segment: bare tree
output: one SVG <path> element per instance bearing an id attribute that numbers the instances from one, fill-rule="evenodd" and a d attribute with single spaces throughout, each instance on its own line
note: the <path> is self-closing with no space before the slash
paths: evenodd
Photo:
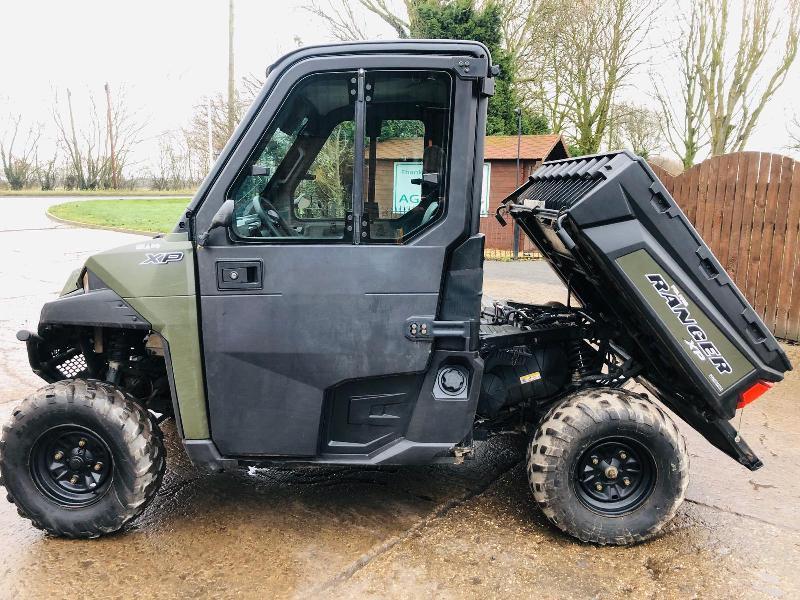
<path id="1" fill-rule="evenodd" d="M 617 93 L 629 80 L 632 72 L 641 65 L 653 18 L 658 6 L 645 0 L 548 0 L 555 3 L 553 10 L 541 13 L 549 18 L 546 27 L 548 38 L 542 48 L 539 63 L 529 63 L 519 79 L 527 84 L 531 108 L 545 115 L 554 131 L 565 131 L 582 153 L 592 153 L 598 150 L 610 124 L 610 113 Z"/>
<path id="2" fill-rule="evenodd" d="M 182 144 L 189 156 L 190 171 L 188 177 L 190 182 L 198 181 L 204 177 L 210 165 L 228 141 L 232 132 L 241 120 L 248 108 L 264 85 L 264 80 L 255 74 L 248 74 L 240 79 L 239 85 L 234 91 L 232 106 L 229 97 L 225 97 L 221 94 L 200 98 L 189 121 L 181 130 L 183 138 Z M 233 129 L 230 128 L 230 109 L 231 105 L 233 109 Z M 211 135 L 211 154 L 209 157 L 209 128 Z"/>
<path id="3" fill-rule="evenodd" d="M 128 107 L 124 87 L 119 87 L 115 93 L 116 102 L 112 104 L 110 91 L 107 91 L 108 110 L 109 118 L 107 125 L 107 136 L 109 143 L 109 155 L 110 163 L 107 184 L 116 190 L 124 180 L 124 169 L 129 165 L 132 151 L 141 141 L 146 122 L 139 114 Z"/>
<path id="4" fill-rule="evenodd" d="M 17 146 L 22 118 L 20 114 L 9 118 L 10 126 L 10 131 L 5 132 L 0 138 L 0 161 L 2 162 L 3 174 L 11 189 L 16 190 L 22 189 L 28 185 L 35 172 L 35 166 L 32 158 L 36 152 L 42 129 L 40 124 L 32 125 L 28 130 L 25 138 L 21 146 Z"/>
<path id="5" fill-rule="evenodd" d="M 82 156 L 83 150 L 78 141 L 73 110 L 71 89 L 67 88 L 66 92 L 67 102 L 67 108 L 66 119 L 59 105 L 58 97 L 56 97 L 53 115 L 57 130 L 59 144 L 63 147 L 67 154 L 65 181 L 68 188 L 86 189 L 88 185 Z"/>
<path id="6" fill-rule="evenodd" d="M 56 152 L 50 159 L 40 162 L 37 151 L 34 157 L 35 175 L 41 190 L 45 191 L 55 189 L 58 174 L 58 169 L 57 165 L 58 159 L 58 155 Z"/>
<path id="7" fill-rule="evenodd" d="M 354 10 L 353 4 L 345 1 L 336 2 L 329 0 L 323 3 L 318 0 L 313 0 L 304 8 L 325 22 L 332 35 L 340 41 L 349 41 L 363 39 L 367 37 L 365 33 L 366 27 L 362 20 L 358 18 Z"/>
<path id="8" fill-rule="evenodd" d="M 194 156 L 207 168 L 219 154 L 227 142 L 230 136 L 230 130 L 228 126 L 229 110 L 228 98 L 220 94 L 209 97 L 204 97 L 196 106 L 189 122 L 183 130 L 189 148 Z M 237 90 L 235 94 L 233 108 L 234 128 L 241 120 L 252 99 L 247 91 L 241 92 Z M 211 132 L 211 148 L 212 156 L 209 156 L 208 135 L 210 125 Z"/>
<path id="9" fill-rule="evenodd" d="M 64 149 L 67 159 L 65 178 L 66 186 L 81 189 L 109 188 L 121 185 L 125 168 L 129 165 L 131 152 L 140 141 L 144 123 L 126 105 L 123 87 L 116 92 L 117 101 L 112 104 L 110 88 L 107 93 L 106 119 L 100 119 L 94 98 L 89 96 L 86 109 L 86 121 L 81 127 L 76 121 L 71 90 L 66 90 L 66 110 L 62 107 L 57 97 L 53 113 L 57 134 L 58 144 Z"/>
<path id="10" fill-rule="evenodd" d="M 240 100 L 247 105 L 251 104 L 264 85 L 265 81 L 260 77 L 251 73 L 242 77 L 239 92 Z"/>
<path id="11" fill-rule="evenodd" d="M 559 3 L 551 0 L 499 0 L 502 11 L 502 22 L 504 46 L 512 60 L 515 73 L 530 73 L 533 63 L 538 64 L 547 47 L 553 43 L 553 32 L 549 26 L 559 21 L 559 17 L 566 18 L 560 8 Z"/>
<path id="12" fill-rule="evenodd" d="M 655 97 L 660 107 L 659 121 L 663 138 L 671 151 L 679 157 L 684 169 L 690 168 L 694 165 L 697 155 L 708 143 L 708 109 L 705 96 L 701 88 L 697 65 L 705 62 L 699 41 L 700 11 L 698 2 L 693 2 L 689 17 L 681 23 L 677 49 L 673 56 L 677 69 L 677 77 L 680 95 L 676 94 L 675 86 L 666 83 L 660 74 L 650 73 Z"/>
<path id="13" fill-rule="evenodd" d="M 200 179 L 195 175 L 196 171 L 191 150 L 188 145 L 185 135 L 179 131 L 165 131 L 158 137 L 159 147 L 158 163 L 149 171 L 153 189 L 162 191 L 187 188 L 196 183 Z"/>
<path id="14" fill-rule="evenodd" d="M 304 8 L 324 21 L 334 37 L 342 41 L 347 41 L 367 38 L 367 28 L 363 19 L 354 9 L 354 5 L 378 17 L 387 24 L 398 38 L 403 39 L 419 37 L 422 30 L 417 6 L 421 0 L 403 0 L 399 2 L 392 2 L 388 0 L 358 0 L 354 2 L 347 0 L 311 0 Z M 449 0 L 427 0 L 444 5 Z"/>
<path id="15" fill-rule="evenodd" d="M 701 50 L 695 64 L 695 69 L 709 112 L 710 152 L 715 155 L 744 150 L 764 108 L 778 89 L 782 86 L 797 55 L 800 32 L 800 0 L 789 0 L 788 14 L 776 9 L 776 0 L 742 0 L 737 5 L 741 10 L 738 40 L 733 40 L 734 48 L 730 47 L 731 19 L 730 0 L 699 0 L 698 43 Z M 778 63 L 770 67 L 766 60 L 770 49 L 780 37 L 784 40 Z"/>
<path id="16" fill-rule="evenodd" d="M 650 158 L 658 152 L 662 147 L 661 129 L 658 114 L 649 108 L 631 103 L 618 103 L 613 106 L 610 120 L 608 142 L 608 146 L 612 149 L 625 147 L 644 158 Z"/>
<path id="17" fill-rule="evenodd" d="M 787 147 L 791 150 L 795 151 L 800 152 L 800 118 L 796 114 L 792 120 L 790 128 L 788 132 L 789 133 L 790 141 Z"/>

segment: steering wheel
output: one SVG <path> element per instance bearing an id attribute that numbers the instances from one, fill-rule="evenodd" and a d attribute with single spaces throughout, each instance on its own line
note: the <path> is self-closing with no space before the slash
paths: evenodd
<path id="1" fill-rule="evenodd" d="M 252 201 L 252 207 L 258 216 L 265 228 L 269 230 L 274 237 L 291 237 L 297 234 L 280 215 L 271 203 L 257 194 Z"/>

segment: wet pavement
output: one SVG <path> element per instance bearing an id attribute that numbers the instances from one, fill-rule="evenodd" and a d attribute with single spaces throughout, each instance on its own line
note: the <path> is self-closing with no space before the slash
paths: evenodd
<path id="1" fill-rule="evenodd" d="M 766 464 L 753 474 L 719 453 L 685 426 L 692 463 L 688 500 L 661 538 L 630 548 L 604 548 L 577 543 L 548 525 L 531 502 L 520 464 L 524 440 L 505 435 L 479 447 L 476 459 L 459 466 L 363 469 L 339 468 L 263 469 L 217 474 L 200 473 L 187 462 L 171 427 L 167 425 L 168 473 L 156 499 L 131 529 L 120 535 L 89 541 L 52 540 L 18 517 L 12 504 L 0 502 L 0 598 L 220 598 L 303 597 L 572 598 L 800 598 L 800 413 L 800 375 L 796 373 L 743 412 L 741 432 Z M 6 419 L 15 401 L 42 384 L 29 370 L 23 348 L 12 336 L 20 327 L 35 327 L 41 304 L 56 295 L 69 271 L 79 266 L 88 254 L 132 240 L 135 236 L 55 225 L 43 213 L 53 199 L 4 199 L 14 205 L 0 231 L 0 420 Z M 543 263 L 486 263 L 486 296 L 534 301 L 565 300 L 565 291 Z M 786 346 L 794 363 L 800 365 L 800 347 Z"/>

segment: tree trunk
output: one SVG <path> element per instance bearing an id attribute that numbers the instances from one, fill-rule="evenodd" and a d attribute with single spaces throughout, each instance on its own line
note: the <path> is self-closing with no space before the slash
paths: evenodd
<path id="1" fill-rule="evenodd" d="M 75 127 L 74 117 L 71 98 L 71 91 L 67 88 L 67 98 L 70 127 L 71 138 L 73 150 L 73 168 L 76 179 L 75 183 L 78 189 L 86 189 L 87 185 L 83 169 L 83 165 L 79 149 Z"/>
<path id="2" fill-rule="evenodd" d="M 106 95 L 107 107 L 107 132 L 109 144 L 110 154 L 111 184 L 113 189 L 119 189 L 119 180 L 116 156 L 116 143 L 112 113 L 112 105 L 109 84 L 106 82 L 104 87 Z"/>

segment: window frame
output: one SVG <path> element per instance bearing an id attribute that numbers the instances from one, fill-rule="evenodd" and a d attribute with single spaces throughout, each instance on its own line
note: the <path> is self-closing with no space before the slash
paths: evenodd
<path id="1" fill-rule="evenodd" d="M 448 114 L 446 126 L 448 133 L 447 137 L 446 158 L 444 162 L 444 183 L 442 191 L 443 207 L 437 209 L 437 216 L 427 223 L 416 228 L 411 232 L 399 238 L 372 238 L 370 234 L 362 243 L 372 245 L 406 245 L 428 230 L 444 221 L 447 216 L 449 204 L 451 161 L 451 153 L 453 142 L 453 131 L 455 115 L 455 100 L 456 88 L 454 75 L 450 70 L 441 68 L 429 69 L 401 68 L 374 68 L 365 70 L 367 73 L 384 72 L 429 73 L 438 73 L 446 76 L 449 90 L 447 110 Z M 362 193 L 362 205 L 367 200 Z M 367 116 L 369 112 L 369 102 L 366 106 Z M 393 219 L 378 219 L 384 221 L 390 221 Z"/>
<path id="2" fill-rule="evenodd" d="M 351 77 L 357 75 L 358 69 L 332 69 L 311 72 L 301 77 L 293 83 L 280 102 L 269 121 L 244 159 L 240 168 L 225 189 L 225 199 L 232 198 L 233 192 L 249 175 L 247 171 L 257 158 L 257 152 L 264 142 L 268 142 L 269 132 L 284 108 L 291 100 L 293 93 L 307 80 L 320 76 L 343 74 Z M 268 245 L 277 244 L 300 245 L 333 244 L 353 244 L 352 235 L 345 234 L 340 238 L 307 238 L 302 236 L 292 237 L 249 237 L 241 236 L 232 221 L 226 228 L 228 239 L 235 245 Z M 306 220 L 313 223 L 336 222 L 347 223 L 347 215 L 342 219 L 320 219 Z M 354 108 L 354 114 L 353 121 L 355 126 L 354 133 L 358 136 L 358 126 Z M 356 198 L 351 198 L 350 212 L 352 213 Z M 340 124 L 347 121 L 340 121 L 331 130 Z"/>
<path id="3" fill-rule="evenodd" d="M 296 89 L 306 80 L 320 75 L 343 74 L 357 77 L 359 73 L 366 74 L 380 72 L 411 73 L 434 72 L 446 76 L 448 85 L 447 145 L 444 166 L 443 206 L 437 210 L 438 216 L 399 238 L 373 238 L 368 234 L 364 239 L 357 234 L 364 229 L 359 227 L 348 236 L 347 230 L 341 238 L 271 237 L 247 237 L 239 235 L 232 223 L 225 228 L 229 241 L 234 245 L 326 245 L 330 244 L 392 246 L 407 245 L 432 228 L 444 222 L 449 211 L 453 144 L 457 86 L 455 74 L 443 65 L 428 69 L 409 67 L 380 67 L 330 69 L 309 72 L 294 82 L 286 93 L 234 176 L 225 189 L 225 198 L 230 198 L 235 187 L 248 175 L 247 170 L 256 156 L 256 151 L 265 140 L 271 128 Z M 363 216 L 368 186 L 363 182 L 365 141 L 366 131 L 366 115 L 369 109 L 369 102 L 363 102 L 363 110 L 360 120 L 357 101 L 354 110 L 355 141 L 353 152 L 353 193 L 350 213 L 358 226 Z M 356 169 L 359 145 L 361 146 L 361 180 L 360 192 L 356 198 Z M 298 219 L 311 223 L 339 222 L 339 219 Z M 347 223 L 347 213 L 343 222 Z M 363 143 L 358 144 L 359 136 Z"/>

